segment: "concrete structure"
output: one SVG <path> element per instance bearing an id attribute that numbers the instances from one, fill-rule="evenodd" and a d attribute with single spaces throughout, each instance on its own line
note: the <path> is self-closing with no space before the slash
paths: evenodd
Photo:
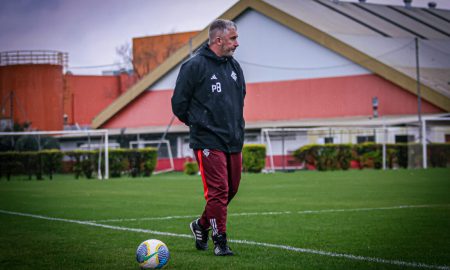
<path id="1" fill-rule="evenodd" d="M 18 52 L 4 52 L 0 54 L 0 84 L 1 118 L 10 124 L 15 123 L 30 123 L 34 127 L 45 130 L 51 130 L 62 129 L 63 123 L 63 87 L 64 83 L 63 72 L 64 65 L 66 64 L 67 55 L 60 52 L 46 51 L 20 51 Z"/>

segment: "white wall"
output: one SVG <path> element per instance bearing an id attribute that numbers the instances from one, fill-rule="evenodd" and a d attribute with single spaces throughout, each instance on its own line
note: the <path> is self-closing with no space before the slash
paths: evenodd
<path id="1" fill-rule="evenodd" d="M 240 63 L 244 71 L 245 78 L 247 83 L 290 80 L 314 78 L 344 76 L 366 74 L 371 73 L 364 68 L 299 34 L 263 15 L 255 11 L 250 10 L 237 18 L 236 22 L 238 29 L 240 47 L 238 47 L 235 53 L 235 57 Z M 181 63 L 150 88 L 150 90 L 166 90 L 174 88 Z"/>

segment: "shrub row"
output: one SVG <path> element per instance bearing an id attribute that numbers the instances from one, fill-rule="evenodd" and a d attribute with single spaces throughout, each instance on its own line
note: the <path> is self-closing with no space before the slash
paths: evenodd
<path id="1" fill-rule="evenodd" d="M 51 180 L 53 175 L 61 169 L 64 156 L 67 156 L 73 164 L 72 171 L 77 179 L 81 176 L 83 176 L 89 179 L 95 177 L 99 159 L 99 150 L 80 150 L 65 152 L 58 150 L 44 150 L 40 151 L 20 152 L 0 152 L 0 177 L 4 176 L 9 180 L 12 175 L 28 175 L 29 180 L 35 175 L 38 180 L 43 179 L 44 173 L 48 175 Z M 109 168 L 111 177 L 119 177 L 124 174 L 128 174 L 133 177 L 142 176 L 151 176 L 156 166 L 157 156 L 157 152 L 155 148 L 146 148 L 142 149 L 109 149 Z M 103 159 L 100 159 L 102 171 L 104 171 Z"/>
<path id="2" fill-rule="evenodd" d="M 317 144 L 305 145 L 292 153 L 295 159 L 319 170 L 339 170 L 337 169 L 347 170 L 350 166 L 351 161 L 356 161 L 360 168 L 373 168 L 378 169 L 382 168 L 382 145 L 373 143 L 355 144 L 335 144 L 315 145 Z M 421 164 L 421 157 L 422 145 L 417 143 L 413 144 L 402 143 L 398 144 L 386 144 L 386 161 L 387 167 L 392 168 L 396 167 L 405 168 L 410 164 L 414 167 L 419 167 Z M 446 167 L 450 165 L 450 144 L 427 144 L 427 156 L 429 167 Z"/>
<path id="3" fill-rule="evenodd" d="M 151 176 L 156 166 L 157 158 L 157 152 L 156 148 L 145 148 L 141 149 L 110 149 L 108 158 L 109 164 L 109 173 L 111 177 L 120 177 L 125 174 L 127 174 L 133 177 L 144 176 Z M 99 150 L 76 150 L 74 151 L 66 152 L 66 154 L 73 162 L 73 172 L 77 179 L 82 175 L 88 179 L 93 178 L 96 168 L 98 168 L 99 156 Z M 104 170 L 103 157 L 101 160 L 100 158 L 102 172 Z"/>
<path id="4" fill-rule="evenodd" d="M 51 180 L 54 173 L 58 171 L 61 166 L 63 155 L 61 151 L 57 150 L 44 150 L 37 152 L 33 151 L 29 152 L 0 152 L 0 178 L 5 176 L 9 181 L 12 175 L 19 174 L 27 175 L 30 180 L 35 176 L 37 180 L 42 180 L 45 173 Z"/>

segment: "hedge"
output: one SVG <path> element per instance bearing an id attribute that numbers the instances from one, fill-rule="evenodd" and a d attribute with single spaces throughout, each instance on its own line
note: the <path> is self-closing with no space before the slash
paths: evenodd
<path id="1" fill-rule="evenodd" d="M 73 163 L 73 172 L 76 179 L 82 176 L 90 179 L 95 176 L 99 160 L 99 151 L 95 150 L 79 150 L 64 152 L 55 149 L 51 150 L 20 152 L 13 151 L 5 152 L 0 152 L 0 177 L 6 177 L 9 181 L 12 175 L 28 175 L 30 181 L 34 175 L 38 180 L 42 180 L 45 173 L 51 180 L 55 173 L 60 171 L 64 156 L 67 156 Z M 142 149 L 109 149 L 109 164 L 111 177 L 119 177 L 123 174 L 128 174 L 133 177 L 142 176 L 151 176 L 156 166 L 157 158 L 157 152 L 155 148 L 146 148 Z M 103 159 L 101 159 L 101 166 L 103 172 L 104 170 Z"/>
<path id="2" fill-rule="evenodd" d="M 133 177 L 144 176 L 151 176 L 156 166 L 157 158 L 157 152 L 156 148 L 145 148 L 141 149 L 110 149 L 108 154 L 109 168 L 109 173 L 111 177 L 120 177 L 124 174 L 127 174 Z M 99 151 L 73 151 L 72 155 L 74 163 L 74 172 L 77 179 L 82 172 L 86 178 L 91 178 L 95 168 L 97 168 Z M 103 157 L 101 160 L 101 166 L 103 172 L 104 170 Z"/>
<path id="3" fill-rule="evenodd" d="M 183 172 L 188 175 L 194 175 L 198 174 L 199 170 L 197 162 L 192 161 L 188 161 L 183 164 Z"/>
<path id="4" fill-rule="evenodd" d="M 320 170 L 328 170 L 349 169 L 351 161 L 356 161 L 360 169 L 367 168 L 371 168 L 378 169 L 382 168 L 382 145 L 373 143 L 353 144 L 328 144 L 322 145 L 312 144 L 303 146 L 293 152 L 293 157 L 298 161 L 314 167 Z M 410 163 L 414 167 L 420 167 L 422 157 L 421 153 L 422 149 L 422 145 L 417 143 L 401 143 L 397 144 L 386 144 L 386 159 L 387 167 L 392 168 L 397 167 L 404 168 L 408 168 Z M 450 167 L 450 144 L 442 143 L 437 144 L 427 144 L 427 157 L 429 167 Z"/>
<path id="5" fill-rule="evenodd" d="M 45 172 L 51 180 L 54 173 L 57 172 L 61 165 L 63 154 L 58 150 L 45 150 L 37 152 L 33 151 L 21 152 L 0 152 L 0 177 L 5 176 L 9 181 L 12 175 L 27 175 L 30 181 L 34 175 L 37 180 L 42 180 Z"/>
<path id="6" fill-rule="evenodd" d="M 246 144 L 248 145 L 244 145 L 242 152 L 243 164 L 243 171 L 246 172 L 260 173 L 265 167 L 266 157 L 266 146 L 263 144 Z"/>

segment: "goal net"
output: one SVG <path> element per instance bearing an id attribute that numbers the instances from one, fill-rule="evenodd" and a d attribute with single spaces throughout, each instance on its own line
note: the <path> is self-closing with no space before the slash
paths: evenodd
<path id="1" fill-rule="evenodd" d="M 157 162 L 155 170 L 153 173 L 156 174 L 170 172 L 175 170 L 174 162 L 169 140 L 139 140 L 135 141 L 129 141 L 129 148 L 136 148 L 153 147 L 157 149 Z"/>
<path id="2" fill-rule="evenodd" d="M 0 151 L 39 151 L 44 149 L 57 148 L 61 150 L 64 153 L 75 150 L 97 150 L 99 151 L 96 174 L 98 179 L 109 179 L 109 153 L 108 148 L 115 148 L 117 145 L 109 143 L 108 130 L 104 129 L 98 130 L 79 130 L 47 131 L 35 131 L 13 132 L 0 132 Z M 71 162 L 71 158 L 67 155 L 65 155 L 62 161 L 69 163 Z"/>
<path id="3" fill-rule="evenodd" d="M 262 129 L 260 135 L 261 143 L 266 145 L 267 153 L 265 172 L 271 172 L 279 170 L 309 169 L 307 164 L 298 162 L 292 155 L 294 151 L 306 145 L 347 144 L 354 146 L 366 143 L 373 143 L 375 151 L 366 156 L 362 153 L 355 153 L 360 158 L 352 159 L 352 169 L 367 165 L 362 163 L 366 157 L 371 160 L 373 168 L 384 169 L 444 167 L 450 166 L 445 155 L 448 155 L 450 147 L 450 114 L 423 116 L 421 122 L 416 119 L 393 121 L 387 119 L 380 121 L 375 125 L 347 126 L 335 126 L 315 128 L 276 128 Z M 354 153 L 356 148 L 352 148 Z"/>

